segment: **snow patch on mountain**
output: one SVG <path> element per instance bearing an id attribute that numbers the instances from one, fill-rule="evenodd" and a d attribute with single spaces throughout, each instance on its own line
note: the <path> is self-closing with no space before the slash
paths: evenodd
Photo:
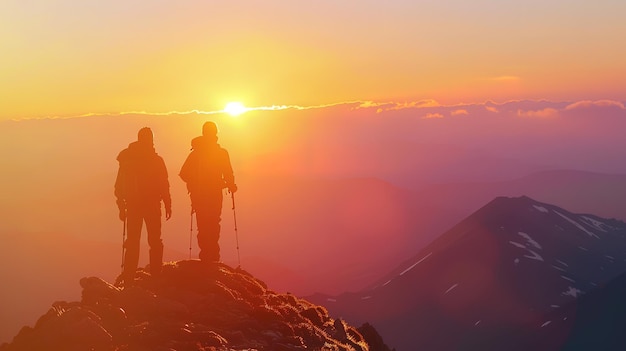
<path id="1" fill-rule="evenodd" d="M 576 283 L 576 281 L 571 278 L 567 277 L 568 276 L 561 275 L 561 279 L 562 278 L 573 283 Z"/>
<path id="2" fill-rule="evenodd" d="M 526 246 L 522 244 L 512 241 L 510 241 L 508 242 L 515 246 L 519 248 L 526 249 Z"/>
<path id="3" fill-rule="evenodd" d="M 408 268 L 401 272 L 399 275 L 403 275 L 410 271 L 412 269 L 420 263 L 432 255 L 432 252 L 430 253 L 415 263 Z"/>
<path id="4" fill-rule="evenodd" d="M 563 296 L 570 296 L 574 298 L 577 298 L 578 296 L 583 294 L 584 293 L 580 290 L 571 286 L 569 286 L 565 291 L 560 294 Z"/>
<path id="5" fill-rule="evenodd" d="M 557 262 L 564 266 L 569 267 L 569 265 L 563 261 L 558 259 L 556 259 Z"/>
<path id="6" fill-rule="evenodd" d="M 603 232 L 607 232 L 607 229 L 614 229 L 614 227 L 608 225 L 602 222 L 587 216 L 581 216 L 582 220 L 588 224 L 599 230 Z"/>
<path id="7" fill-rule="evenodd" d="M 527 242 L 533 246 L 538 249 L 542 249 L 541 245 L 527 234 L 528 233 L 521 232 L 516 233 L 526 239 Z"/>
<path id="8" fill-rule="evenodd" d="M 543 257 L 534 251 L 529 249 L 526 250 L 532 255 L 524 255 L 524 257 L 534 260 L 535 260 L 539 261 L 544 262 L 544 261 Z"/>
<path id="9" fill-rule="evenodd" d="M 509 243 L 514 246 L 525 250 L 529 253 L 523 257 L 539 261 L 544 261 L 544 259 L 541 255 L 527 247 L 531 246 L 540 250 L 542 249 L 542 246 L 529 235 L 523 232 L 516 233 L 526 240 L 526 244 L 522 244 L 518 242 L 510 240 Z M 517 264 L 519 261 L 516 260 L 515 263 Z"/>
<path id="10" fill-rule="evenodd" d="M 444 293 L 444 295 L 449 293 L 451 291 L 455 289 L 459 284 L 457 283 L 453 285 L 447 289 Z"/>
<path id="11" fill-rule="evenodd" d="M 545 213 L 549 213 L 549 210 L 546 208 L 542 206 L 534 205 L 533 206 L 534 208 L 541 212 Z"/>
<path id="12" fill-rule="evenodd" d="M 557 211 L 555 211 L 558 215 L 565 219 L 574 225 L 579 229 L 587 234 L 591 237 L 596 237 L 594 238 L 600 239 L 600 237 L 594 233 L 590 231 L 585 228 L 579 223 L 563 214 Z"/>

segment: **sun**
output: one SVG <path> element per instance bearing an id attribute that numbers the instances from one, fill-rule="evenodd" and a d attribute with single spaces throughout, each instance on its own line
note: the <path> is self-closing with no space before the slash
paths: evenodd
<path id="1" fill-rule="evenodd" d="M 248 109 L 240 102 L 230 102 L 225 106 L 224 111 L 225 112 L 234 117 L 238 116 L 247 111 Z"/>

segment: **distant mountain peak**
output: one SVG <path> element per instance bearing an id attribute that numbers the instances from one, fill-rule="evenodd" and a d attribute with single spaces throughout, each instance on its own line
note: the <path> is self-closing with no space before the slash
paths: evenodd
<path id="1" fill-rule="evenodd" d="M 506 335 L 514 330 L 530 331 L 547 327 L 544 316 L 557 308 L 571 303 L 626 271 L 626 223 L 589 214 L 577 214 L 553 205 L 537 201 L 527 196 L 513 197 L 497 197 L 444 233 L 369 289 L 332 297 L 319 295 L 312 297 L 313 301 L 325 301 L 331 313 L 343 316 L 353 324 L 366 320 L 375 323 L 390 343 L 400 348 L 449 350 L 456 349 L 503 349 L 496 339 L 489 341 L 496 348 L 481 348 L 491 335 Z"/>
<path id="2" fill-rule="evenodd" d="M 179 350 L 362 350 L 388 350 L 375 330 L 368 324 L 363 327 L 363 333 L 339 319 L 330 318 L 326 309 L 290 294 L 280 294 L 268 289 L 264 283 L 241 269 L 235 269 L 223 264 L 207 265 L 195 260 L 166 263 L 159 278 L 151 277 L 144 269 L 138 269 L 134 286 L 122 289 L 96 277 L 87 277 L 80 280 L 82 299 L 78 302 L 56 302 L 48 312 L 39 318 L 34 327 L 24 327 L 11 343 L 0 346 L 1 351 L 32 350 Z M 370 347 L 368 339 L 376 346 Z"/>
<path id="3" fill-rule="evenodd" d="M 512 206 L 531 206 L 550 207 L 551 205 L 539 202 L 525 195 L 514 197 L 503 196 L 499 196 L 494 199 L 484 206 L 484 208 L 488 208 L 496 206 L 505 206 L 503 205 Z"/>

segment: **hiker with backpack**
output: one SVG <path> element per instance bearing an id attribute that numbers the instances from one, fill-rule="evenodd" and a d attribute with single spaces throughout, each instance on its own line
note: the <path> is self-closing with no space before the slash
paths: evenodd
<path id="1" fill-rule="evenodd" d="M 124 223 L 128 235 L 124 241 L 123 270 L 121 277 L 126 287 L 133 284 L 136 270 L 138 266 L 141 234 L 143 224 L 145 221 L 149 248 L 150 274 L 155 277 L 161 272 L 163 259 L 163 245 L 161 237 L 161 200 L 165 208 L 165 219 L 170 220 L 172 212 L 167 169 L 162 158 L 156 153 L 153 142 L 153 134 L 150 128 L 145 127 L 139 130 L 137 141 L 130 143 L 128 147 L 120 152 L 117 158 L 119 167 L 114 189 L 119 211 L 119 217 Z"/>
<path id="2" fill-rule="evenodd" d="M 217 143 L 218 139 L 217 135 L 218 129 L 216 123 L 208 121 L 202 126 L 202 136 L 194 138 L 191 142 L 192 150 L 185 161 L 180 171 L 179 175 L 186 184 L 191 199 L 192 209 L 192 216 L 195 211 L 198 231 L 197 239 L 200 250 L 199 256 L 202 262 L 220 262 L 220 251 L 219 242 L 221 225 L 220 227 L 223 197 L 223 189 L 227 188 L 230 193 L 235 193 L 237 189 L 228 152 Z"/>

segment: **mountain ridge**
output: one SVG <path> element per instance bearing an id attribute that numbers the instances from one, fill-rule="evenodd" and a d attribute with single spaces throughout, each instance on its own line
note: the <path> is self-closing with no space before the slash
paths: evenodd
<path id="1" fill-rule="evenodd" d="M 326 309 L 290 294 L 280 294 L 268 289 L 265 284 L 240 268 L 234 269 L 222 263 L 206 264 L 194 259 L 166 263 L 160 276 L 152 278 L 147 267 L 138 269 L 133 285 L 123 288 L 109 283 L 97 277 L 86 277 L 79 280 L 82 288 L 81 301 L 58 301 L 32 326 L 23 327 L 10 343 L 0 345 L 1 351 L 46 350 L 216 350 L 321 350 L 390 351 L 372 325 L 364 324 L 359 331 L 342 320 L 330 318 Z"/>
<path id="2" fill-rule="evenodd" d="M 388 341 L 400 349 L 456 350 L 464 345 L 475 345 L 479 349 L 496 350 L 511 346 L 505 343 L 514 333 L 541 328 L 550 312 L 573 301 L 626 271 L 626 223 L 587 214 L 575 214 L 556 206 L 536 201 L 526 195 L 517 198 L 501 197 L 496 198 L 456 225 L 367 290 L 335 296 L 320 295 L 309 297 L 311 301 L 325 304 L 333 316 L 341 316 L 354 324 L 364 318 L 375 324 Z M 492 348 L 479 348 L 491 339 L 501 342 Z M 498 335 L 510 335 L 505 338 L 498 339 Z"/>

